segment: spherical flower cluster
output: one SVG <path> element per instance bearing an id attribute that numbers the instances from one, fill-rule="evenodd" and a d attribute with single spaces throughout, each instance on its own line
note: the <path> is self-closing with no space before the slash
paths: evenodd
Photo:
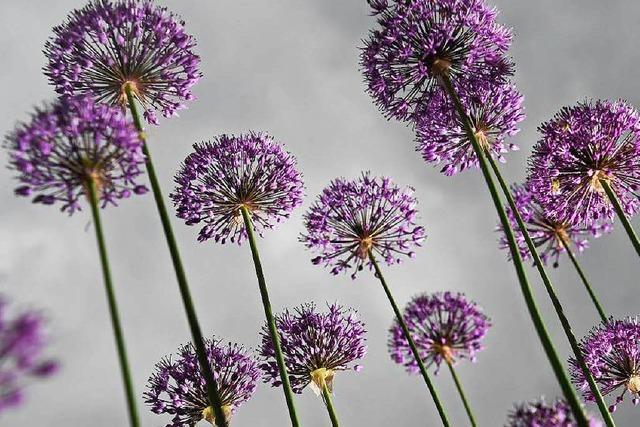
<path id="1" fill-rule="evenodd" d="M 180 346 L 177 358 L 165 357 L 156 365 L 154 374 L 149 378 L 147 390 L 144 394 L 146 402 L 155 414 L 169 414 L 174 416 L 167 427 L 194 427 L 203 419 L 215 426 L 214 410 L 209 404 L 206 383 L 200 369 L 197 356 L 192 344 Z M 255 390 L 260 374 L 257 363 L 244 348 L 234 344 L 223 345 L 219 339 L 205 340 L 206 353 L 216 380 L 223 411 L 228 418 L 244 403 L 250 399 Z"/>
<path id="2" fill-rule="evenodd" d="M 477 352 L 483 349 L 482 341 L 491 325 L 488 319 L 476 304 L 466 299 L 464 294 L 445 293 L 422 294 L 412 299 L 407 305 L 403 313 L 403 317 L 423 361 L 428 366 L 435 364 L 437 369 L 443 361 L 450 364 L 454 364 L 461 359 L 468 359 L 475 361 Z M 397 320 L 391 326 L 388 346 L 392 360 L 406 367 L 408 372 L 413 373 L 419 372 L 419 368 L 408 342 Z"/>
<path id="3" fill-rule="evenodd" d="M 527 184 L 523 185 L 512 185 L 511 190 L 517 209 L 526 225 L 526 229 L 538 251 L 540 257 L 544 263 L 552 262 L 554 267 L 558 266 L 560 255 L 566 251 L 565 246 L 574 247 L 581 253 L 589 244 L 588 237 L 592 236 L 596 238 L 612 230 L 611 222 L 594 223 L 589 226 L 553 219 L 536 200 L 535 196 Z M 513 210 L 507 207 L 507 213 L 517 241 L 522 258 L 526 260 L 532 258 L 524 237 L 518 226 Z M 500 224 L 497 229 L 501 233 L 499 245 L 503 249 L 508 249 L 509 245 L 503 229 Z"/>
<path id="4" fill-rule="evenodd" d="M 492 84 L 504 82 L 505 78 L 512 74 L 512 65 L 506 54 L 511 42 L 511 31 L 496 23 L 497 10 L 487 7 L 482 0 L 444 0 L 436 2 L 429 0 L 412 0 L 387 2 L 383 1 L 370 2 L 378 22 L 378 28 L 372 31 L 362 50 L 361 64 L 368 90 L 378 106 L 388 117 L 402 120 L 414 118 L 430 102 L 432 95 L 439 90 L 438 81 L 443 75 L 450 76 L 457 88 L 472 84 Z"/>
<path id="5" fill-rule="evenodd" d="M 594 102 L 587 101 L 562 109 L 552 120 L 540 126 L 542 138 L 534 148 L 529 167 L 529 180 L 537 198 L 554 217 L 571 222 L 579 221 L 588 224 L 613 216 L 615 211 L 603 188 L 602 181 L 608 183 L 621 203 L 626 213 L 630 215 L 636 212 L 640 206 L 637 193 L 640 188 L 640 116 L 634 108 L 622 101 L 612 102 L 599 100 Z"/>
<path id="6" fill-rule="evenodd" d="M 200 231 L 198 240 L 203 241 L 213 238 L 217 242 L 225 243 L 227 239 L 241 243 L 247 236 L 241 209 L 247 209 L 254 226 L 259 233 L 273 227 L 274 223 L 289 217 L 291 211 L 302 203 L 304 188 L 301 174 L 296 168 L 296 159 L 270 136 L 260 133 L 249 133 L 236 136 L 222 135 L 209 142 L 194 145 L 194 152 L 187 157 L 175 178 L 176 187 L 171 196 L 177 209 L 177 215 L 185 221 L 187 225 L 205 224 Z"/>
<path id="7" fill-rule="evenodd" d="M 33 202 L 48 205 L 58 202 L 62 203 L 61 210 L 73 213 L 80 208 L 82 198 L 87 195 L 87 184 L 92 180 L 103 207 L 109 204 L 116 204 L 119 199 L 127 198 L 134 194 L 144 194 L 147 188 L 134 182 L 142 172 L 144 157 L 138 132 L 119 109 L 102 104 L 95 104 L 89 97 L 65 97 L 45 109 L 38 109 L 32 116 L 30 122 L 18 125 L 7 138 L 4 145 L 9 152 L 10 168 L 17 172 L 17 180 L 21 183 L 14 191 L 19 196 L 34 196 Z"/>
<path id="8" fill-rule="evenodd" d="M 624 399 L 626 393 L 630 393 L 635 406 L 640 402 L 640 325 L 637 318 L 628 318 L 623 320 L 611 320 L 593 329 L 583 340 L 580 344 L 585 361 L 603 396 L 609 395 L 619 390 L 621 392 L 609 409 L 612 413 Z M 572 358 L 569 362 L 574 383 L 582 390 L 585 400 L 593 402 L 595 400 L 584 374 L 576 360 Z"/>
<path id="9" fill-rule="evenodd" d="M 24 311 L 10 314 L 8 301 L 0 295 L 0 414 L 9 409 L 20 405 L 24 400 L 25 387 L 32 381 L 50 376 L 57 371 L 58 363 L 43 356 L 47 343 L 45 328 L 45 321 L 40 313 L 32 311 Z"/>
<path id="10" fill-rule="evenodd" d="M 276 325 L 280 338 L 286 366 L 293 391 L 299 394 L 309 383 L 316 393 L 320 393 L 324 385 L 332 392 L 335 372 L 353 370 L 358 371 L 362 368 L 358 365 L 352 366 L 353 362 L 364 357 L 366 352 L 364 323 L 359 320 L 355 310 L 333 304 L 328 306 L 328 312 L 320 312 L 312 302 L 297 308 L 292 312 L 285 311 L 276 317 Z M 275 357 L 275 351 L 271 337 L 265 325 L 262 334 L 262 344 L 260 352 L 263 359 L 261 366 L 264 381 L 276 386 L 282 385 Z"/>
<path id="11" fill-rule="evenodd" d="M 191 89 L 201 76 L 198 70 L 200 59 L 193 51 L 196 43 L 193 37 L 185 32 L 183 21 L 163 7 L 159 7 L 150 0 L 93 0 L 83 8 L 72 12 L 65 23 L 54 28 L 54 36 L 45 44 L 45 53 L 49 59 L 44 71 L 58 92 L 65 95 L 84 94 L 92 96 L 98 101 L 126 107 L 127 101 L 125 89 L 128 84 L 144 108 L 147 121 L 157 124 L 156 111 L 160 111 L 166 118 L 175 115 L 176 111 L 184 107 L 184 101 L 193 99 Z"/>
<path id="12" fill-rule="evenodd" d="M 444 164 L 441 172 L 448 176 L 452 175 L 471 167 L 478 168 L 478 160 L 471 141 L 449 96 L 444 91 L 438 91 L 433 95 L 429 104 L 427 104 L 416 120 L 417 149 L 428 163 Z M 459 96 L 469 118 L 472 128 L 482 149 L 504 162 L 503 154 L 511 150 L 518 150 L 517 146 L 505 142 L 506 138 L 515 135 L 519 130 L 517 126 L 525 117 L 522 96 L 512 84 L 502 85 L 482 85 L 475 88 L 466 88 L 459 90 Z"/>
<path id="13" fill-rule="evenodd" d="M 523 404 L 517 405 L 509 415 L 506 427 L 577 427 L 578 425 L 567 402 L 563 400 L 556 400 L 554 403 L 548 404 L 542 399 Z M 602 427 L 602 423 L 591 416 L 589 420 L 589 427 Z"/>
<path id="14" fill-rule="evenodd" d="M 352 279 L 366 264 L 371 268 L 369 253 L 378 254 L 390 265 L 401 262 L 399 255 L 414 256 L 413 248 L 420 245 L 426 236 L 424 228 L 415 224 L 417 203 L 412 187 L 402 188 L 393 183 L 390 178 L 371 177 L 369 173 L 363 173 L 359 179 L 351 181 L 343 179 L 336 179 L 325 189 L 305 215 L 305 223 L 307 234 L 300 238 L 308 248 L 321 254 L 311 261 L 315 264 L 322 264 L 331 268 L 331 273 L 336 274 L 353 268 Z"/>

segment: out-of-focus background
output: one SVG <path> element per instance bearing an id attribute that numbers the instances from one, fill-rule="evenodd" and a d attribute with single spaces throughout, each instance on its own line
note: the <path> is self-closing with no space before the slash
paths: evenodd
<path id="1" fill-rule="evenodd" d="M 400 303 L 422 291 L 461 290 L 484 307 L 494 324 L 476 364 L 460 363 L 459 373 L 481 425 L 501 426 L 513 403 L 544 395 L 552 399 L 560 393 L 525 309 L 512 266 L 497 247 L 496 216 L 480 173 L 472 170 L 449 179 L 424 162 L 414 150 L 412 131 L 402 124 L 385 120 L 365 93 L 358 65 L 359 46 L 374 22 L 365 1 L 221 0 L 215 1 L 158 0 L 182 16 L 198 41 L 205 76 L 195 89 L 198 99 L 177 117 L 149 130 L 150 143 L 165 193 L 172 189 L 172 175 L 192 144 L 224 132 L 265 130 L 284 142 L 297 157 L 306 179 L 307 195 L 304 207 L 259 242 L 275 310 L 310 301 L 337 301 L 357 308 L 368 325 L 369 352 L 362 373 L 340 373 L 335 382 L 335 403 L 344 426 L 439 426 L 435 410 L 420 377 L 410 377 L 387 357 L 386 341 L 392 313 L 378 282 L 368 275 L 336 277 L 310 263 L 311 256 L 296 239 L 302 230 L 302 214 L 322 188 L 335 176 L 355 177 L 363 170 L 394 177 L 398 183 L 416 187 L 428 240 L 415 259 L 385 271 Z M 11 172 L 0 168 L 0 291 L 24 306 L 42 307 L 50 318 L 53 344 L 51 350 L 63 363 L 62 373 L 32 387 L 27 402 L 21 409 L 2 416 L 0 425 L 9 427 L 25 425 L 114 427 L 127 425 L 123 394 L 90 219 L 84 211 L 70 218 L 53 208 L 14 198 Z M 537 137 L 536 127 L 562 107 L 584 98 L 625 98 L 638 106 L 640 85 L 637 75 L 640 2 L 565 1 L 545 0 L 522 2 L 495 0 L 503 22 L 514 27 L 516 36 L 512 51 L 517 65 L 516 84 L 525 95 L 528 117 L 515 141 L 523 150 L 510 155 L 504 170 L 510 181 L 523 180 L 527 157 Z M 104 221 L 137 392 L 140 396 L 155 362 L 189 339 L 188 331 L 168 253 L 150 193 L 104 211 Z M 173 220 L 204 331 L 250 346 L 256 346 L 263 315 L 248 247 L 195 242 L 196 230 Z M 37 104 L 55 95 L 40 71 L 46 60 L 40 51 L 51 30 L 82 0 L 4 0 L 0 17 L 0 94 L 0 131 L 5 134 Z M 616 316 L 637 314 L 639 262 L 620 226 L 612 234 L 594 242 L 580 258 L 607 311 Z M 551 275 L 577 334 L 582 337 L 598 318 L 567 259 Z M 271 427 L 289 425 L 281 391 L 261 384 L 254 396 L 234 417 L 234 426 Z M 303 426 L 309 427 L 330 425 L 321 400 L 308 389 L 297 401 Z M 447 371 L 435 379 L 455 426 L 467 425 L 466 417 Z M 562 357 L 570 353 L 534 271 L 530 276 Z M 615 414 L 619 426 L 636 426 L 638 413 L 627 400 Z M 163 426 L 170 419 L 152 414 L 139 399 L 144 426 Z"/>

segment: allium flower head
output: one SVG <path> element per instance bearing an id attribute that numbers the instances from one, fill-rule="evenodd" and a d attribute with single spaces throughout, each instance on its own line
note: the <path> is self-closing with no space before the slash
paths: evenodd
<path id="1" fill-rule="evenodd" d="M 33 311 L 10 312 L 8 301 L 0 295 L 0 414 L 9 409 L 20 405 L 24 399 L 24 389 L 31 382 L 38 379 L 48 377 L 57 371 L 58 363 L 45 357 L 44 353 L 48 342 L 45 329 L 45 320 L 40 313 Z"/>
<path id="2" fill-rule="evenodd" d="M 447 363 L 455 363 L 461 359 L 469 359 L 475 361 L 477 352 L 483 349 L 482 341 L 491 325 L 488 319 L 476 304 L 466 299 L 464 294 L 445 293 L 422 294 L 412 299 L 405 308 L 403 317 L 425 365 L 429 366 L 433 364 L 438 368 L 443 361 Z M 409 373 L 418 373 L 419 369 L 408 342 L 396 319 L 391 326 L 388 346 L 392 360 L 406 367 Z"/>
<path id="3" fill-rule="evenodd" d="M 366 265 L 371 266 L 369 251 L 380 256 L 390 265 L 401 262 L 400 255 L 414 256 L 413 248 L 420 245 L 426 236 L 424 228 L 415 224 L 417 202 L 414 196 L 414 189 L 409 187 L 401 188 L 386 177 L 371 177 L 369 173 L 363 173 L 359 179 L 350 181 L 341 178 L 333 181 L 321 194 L 305 215 L 305 224 L 307 233 L 300 238 L 308 248 L 321 254 L 311 261 L 315 264 L 322 264 L 330 268 L 333 275 L 353 268 L 352 279 Z"/>
<path id="4" fill-rule="evenodd" d="M 563 400 L 556 400 L 554 403 L 548 404 L 542 399 L 523 404 L 517 405 L 509 415 L 506 427 L 577 427 L 578 425 L 567 402 Z M 591 416 L 589 420 L 589 427 L 602 427 L 602 423 Z"/>
<path id="5" fill-rule="evenodd" d="M 360 371 L 361 367 L 352 363 L 364 357 L 366 353 L 364 322 L 360 321 L 355 310 L 333 304 L 328 306 L 328 312 L 320 312 L 312 302 L 298 307 L 292 312 L 287 310 L 276 316 L 276 325 L 280 338 L 286 366 L 293 391 L 299 394 L 309 383 L 317 394 L 322 390 L 324 384 L 332 391 L 335 372 L 350 370 Z M 260 352 L 263 359 L 261 366 L 264 381 L 280 387 L 281 382 L 275 356 L 275 350 L 268 329 L 264 325 L 262 333 L 262 344 Z"/>
<path id="6" fill-rule="evenodd" d="M 437 91 L 416 119 L 417 149 L 428 163 L 444 164 L 441 172 L 448 176 L 472 167 L 478 168 L 478 159 L 468 136 L 449 96 L 443 91 Z M 515 151 L 519 148 L 513 144 L 506 144 L 505 139 L 516 134 L 519 130 L 517 126 L 525 117 L 522 96 L 511 83 L 500 85 L 484 85 L 473 88 L 466 88 L 459 90 L 460 98 L 471 121 L 472 128 L 482 148 L 487 152 L 498 158 L 501 163 L 505 161 L 503 154 L 511 150 Z"/>
<path id="7" fill-rule="evenodd" d="M 541 258 L 544 263 L 552 262 L 554 267 L 558 266 L 560 255 L 566 251 L 563 241 L 570 247 L 574 247 L 581 253 L 589 244 L 588 237 L 597 237 L 612 230 L 611 224 L 607 221 L 600 223 L 594 223 L 589 226 L 553 219 L 537 201 L 534 194 L 530 189 L 528 184 L 523 185 L 512 185 L 511 190 L 514 200 L 528 232 Z M 532 258 L 524 237 L 518 226 L 513 210 L 507 207 L 507 213 L 517 241 L 522 258 L 526 260 Z M 503 249 L 508 249 L 509 245 L 502 226 L 498 224 L 498 230 L 501 234 L 499 246 Z"/>
<path id="8" fill-rule="evenodd" d="M 43 109 L 37 109 L 28 123 L 19 124 L 7 138 L 4 145 L 9 152 L 10 168 L 17 172 L 17 180 L 21 183 L 14 191 L 19 196 L 34 196 L 33 202 L 50 205 L 58 202 L 62 203 L 61 210 L 73 213 L 80 208 L 82 198 L 87 195 L 87 185 L 90 180 L 94 183 L 103 207 L 109 204 L 116 204 L 119 199 L 127 198 L 134 194 L 144 194 L 147 188 L 134 182 L 142 172 L 144 157 L 138 132 L 119 109 L 102 104 L 95 104 L 89 97 L 66 97 Z"/>
<path id="9" fill-rule="evenodd" d="M 116 105 L 127 106 L 125 88 L 128 84 L 144 108 L 147 121 L 157 124 L 156 111 L 160 111 L 166 118 L 175 115 L 176 111 L 184 107 L 184 101 L 192 99 L 191 88 L 201 76 L 198 70 L 200 59 L 193 51 L 196 43 L 193 37 L 185 32 L 183 21 L 163 7 L 159 7 L 150 0 L 92 0 L 88 5 L 71 13 L 65 23 L 53 29 L 54 34 L 45 45 L 45 53 L 49 59 L 44 71 L 58 92 L 66 95 L 85 94 L 90 95 L 98 101 Z"/>
<path id="10" fill-rule="evenodd" d="M 180 347 L 177 357 L 167 356 L 156 365 L 154 374 L 150 377 L 144 397 L 146 402 L 155 414 L 169 414 L 174 416 L 167 427 L 194 427 L 203 419 L 215 426 L 214 410 L 209 404 L 206 383 L 200 369 L 196 352 L 191 343 Z M 244 403 L 250 399 L 255 390 L 260 374 L 257 363 L 243 347 L 230 343 L 224 346 L 220 340 L 205 340 L 206 353 L 216 380 L 223 410 L 228 419 Z"/>
<path id="11" fill-rule="evenodd" d="M 459 86 L 470 84 L 502 82 L 512 71 L 511 63 L 505 56 L 511 41 L 511 31 L 496 23 L 497 10 L 487 7 L 482 0 L 422 0 L 394 1 L 370 1 L 373 11 L 377 16 L 378 28 L 371 31 L 361 55 L 361 64 L 368 90 L 378 106 L 388 117 L 403 120 L 413 117 L 429 103 L 433 94 L 439 91 L 438 79 L 446 74 Z"/>
<path id="12" fill-rule="evenodd" d="M 304 187 L 301 173 L 297 170 L 295 158 L 270 136 L 262 133 L 249 133 L 240 135 L 223 135 L 216 137 L 213 141 L 194 145 L 194 152 L 187 157 L 175 178 L 176 187 L 171 196 L 177 209 L 178 217 L 184 219 L 187 225 L 205 224 L 200 231 L 198 240 L 203 241 L 213 238 L 217 242 L 225 243 L 227 239 L 241 243 L 247 236 L 241 211 L 243 207 L 249 211 L 254 226 L 259 233 L 285 218 L 302 202 Z"/>
<path id="13" fill-rule="evenodd" d="M 610 321 L 595 328 L 586 336 L 580 344 L 585 361 L 603 396 L 607 396 L 616 392 L 620 393 L 609 409 L 612 412 L 616 410 L 618 404 L 622 402 L 626 393 L 630 394 L 634 405 L 640 404 L 640 325 L 637 318 L 629 318 L 622 320 L 609 319 Z M 593 402 L 595 400 L 582 370 L 575 359 L 570 359 L 571 371 L 574 383 L 582 390 L 585 400 Z"/>
<path id="14" fill-rule="evenodd" d="M 529 167 L 529 180 L 538 199 L 555 217 L 573 222 L 578 221 L 588 224 L 613 216 L 614 210 L 605 193 L 600 180 L 607 182 L 615 193 L 627 214 L 634 214 L 640 206 L 638 198 L 640 187 L 640 116 L 634 108 L 622 101 L 613 102 L 597 100 L 581 102 L 575 106 L 564 108 L 550 121 L 541 125 L 540 130 L 542 137 L 534 148 Z"/>

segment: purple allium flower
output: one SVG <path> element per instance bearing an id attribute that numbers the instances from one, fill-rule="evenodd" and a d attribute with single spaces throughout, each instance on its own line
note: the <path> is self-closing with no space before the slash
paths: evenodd
<path id="1" fill-rule="evenodd" d="M 164 117 L 171 117 L 184 106 L 184 101 L 194 99 L 190 89 L 202 75 L 198 70 L 200 58 L 192 52 L 196 44 L 195 39 L 184 31 L 184 21 L 150 0 L 93 0 L 83 8 L 72 12 L 65 23 L 53 29 L 54 34 L 45 45 L 45 53 L 48 58 L 45 73 L 60 95 L 89 94 L 98 101 L 121 106 L 127 106 L 125 87 L 128 83 L 145 110 L 144 115 L 148 122 L 157 124 L 156 111 L 160 111 Z"/>
<path id="2" fill-rule="evenodd" d="M 509 415 L 506 427 L 577 427 L 578 425 L 574 418 L 570 407 L 566 401 L 558 399 L 554 403 L 548 404 L 542 399 L 523 404 L 516 405 L 514 409 Z M 602 427 L 602 423 L 591 416 L 589 422 L 589 427 Z"/>
<path id="3" fill-rule="evenodd" d="M 274 224 L 289 216 L 293 209 L 301 204 L 304 193 L 303 177 L 296 168 L 296 159 L 270 136 L 262 133 L 249 133 L 240 135 L 222 135 L 215 138 L 213 142 L 194 144 L 194 151 L 185 160 L 175 179 L 177 185 L 171 196 L 177 209 L 178 217 L 184 219 L 187 225 L 205 223 L 199 234 L 198 240 L 203 241 L 213 238 L 217 242 L 225 243 L 227 239 L 240 244 L 247 236 L 241 211 L 243 207 L 249 211 L 255 228 L 262 235 L 262 230 L 272 228 Z"/>
<path id="4" fill-rule="evenodd" d="M 621 391 L 614 403 L 608 408 L 612 413 L 622 401 L 627 391 L 631 394 L 634 405 L 640 404 L 640 325 L 637 318 L 627 318 L 623 320 L 611 320 L 596 327 L 584 338 L 580 344 L 585 361 L 603 396 L 609 395 L 617 391 Z M 581 368 L 573 357 L 569 362 L 574 383 L 582 390 L 584 398 L 591 402 L 596 401 Z"/>
<path id="5" fill-rule="evenodd" d="M 57 371 L 58 365 L 55 361 L 45 358 L 43 354 L 48 343 L 46 337 L 45 319 L 40 313 L 33 311 L 22 311 L 14 313 L 9 313 L 9 302 L 0 294 L 0 414 L 9 409 L 20 405 L 24 399 L 24 388 L 33 380 L 49 377 Z"/>
<path id="6" fill-rule="evenodd" d="M 366 354 L 364 322 L 360 321 L 355 310 L 334 304 L 328 306 L 328 312 L 318 312 L 314 303 L 299 306 L 292 312 L 286 310 L 275 318 L 286 366 L 293 391 L 299 394 L 309 384 L 319 394 L 325 381 L 329 390 L 332 391 L 334 375 L 339 371 L 353 370 L 360 371 L 361 365 L 350 365 L 358 359 L 362 359 Z M 261 354 L 263 361 L 260 366 L 263 372 L 263 379 L 275 387 L 282 385 L 275 357 L 275 350 L 266 324 L 261 334 L 262 338 Z"/>
<path id="7" fill-rule="evenodd" d="M 478 159 L 461 121 L 449 96 L 443 91 L 437 91 L 416 119 L 417 149 L 427 162 L 437 164 L 444 163 L 441 173 L 450 176 L 471 167 L 478 168 Z M 503 154 L 510 150 L 517 151 L 519 147 L 505 142 L 506 138 L 514 135 L 519 131 L 517 124 L 525 118 L 522 96 L 511 83 L 499 85 L 486 85 L 473 89 L 465 88 L 460 90 L 459 94 L 474 131 L 482 148 L 504 162 Z"/>
<path id="8" fill-rule="evenodd" d="M 167 427 L 193 427 L 203 419 L 215 425 L 213 408 L 209 404 L 206 383 L 200 369 L 196 352 L 191 343 L 180 347 L 177 357 L 166 356 L 156 365 L 154 374 L 149 378 L 147 390 L 144 394 L 146 403 L 151 407 L 151 411 L 157 414 L 169 414 L 174 416 Z M 260 373 L 257 363 L 242 346 L 230 343 L 224 346 L 221 341 L 214 339 L 205 341 L 206 353 L 218 386 L 223 411 L 228 419 L 244 403 L 250 399 L 256 388 Z"/>
<path id="9" fill-rule="evenodd" d="M 469 359 L 475 361 L 477 352 L 483 349 L 482 341 L 491 325 L 488 319 L 476 304 L 466 299 L 464 295 L 459 293 L 443 292 L 445 293 L 422 294 L 415 297 L 408 303 L 404 311 L 403 317 L 425 365 L 429 366 L 435 363 L 437 370 L 442 362 L 455 363 L 461 359 Z M 408 342 L 396 319 L 389 330 L 390 335 L 388 345 L 390 354 L 393 361 L 406 367 L 408 372 L 413 373 L 419 372 L 419 368 Z"/>
<path id="10" fill-rule="evenodd" d="M 502 82 L 512 73 L 511 61 L 505 56 L 511 42 L 511 31 L 496 23 L 497 10 L 487 7 L 482 0 L 443 0 L 436 2 L 429 0 L 394 1 L 390 5 L 388 1 L 370 1 L 374 14 L 377 14 L 378 28 L 371 31 L 361 55 L 361 64 L 368 90 L 378 106 L 388 117 L 403 120 L 412 118 L 426 107 L 433 95 L 439 91 L 438 79 L 445 74 L 451 77 L 457 87 L 480 83 L 491 84 Z"/>
<path id="11" fill-rule="evenodd" d="M 309 249 L 321 253 L 311 261 L 331 268 L 332 275 L 353 268 L 352 279 L 366 265 L 373 268 L 367 252 L 377 253 L 390 265 L 401 262 L 399 255 L 414 256 L 413 247 L 419 246 L 426 236 L 424 228 L 415 224 L 417 202 L 414 196 L 414 189 L 410 187 L 400 188 L 387 177 L 372 177 L 367 171 L 357 180 L 336 179 L 322 192 L 305 216 L 306 235 L 302 235 L 301 240 Z"/>
<path id="12" fill-rule="evenodd" d="M 554 268 L 558 266 L 560 255 L 566 251 L 563 241 L 570 246 L 575 246 L 580 253 L 589 245 L 588 236 L 597 237 L 612 230 L 611 222 L 594 223 L 588 227 L 578 223 L 572 224 L 568 222 L 553 219 L 537 201 L 528 184 L 522 185 L 512 185 L 511 190 L 514 200 L 522 218 L 526 225 L 527 230 L 542 260 L 545 264 L 552 260 Z M 523 235 L 519 228 L 513 211 L 507 206 L 507 213 L 518 244 L 520 253 L 523 259 L 530 259 L 531 255 Z M 499 244 L 501 249 L 508 249 L 509 245 L 501 225 L 498 225 L 498 230 L 501 234 Z"/>
<path id="13" fill-rule="evenodd" d="M 626 213 L 632 216 L 640 206 L 638 199 L 640 187 L 640 116 L 634 108 L 622 101 L 613 102 L 597 100 L 581 102 L 575 106 L 563 108 L 552 120 L 541 125 L 540 130 L 542 138 L 534 148 L 529 167 L 529 180 L 538 199 L 555 217 L 572 222 L 578 221 L 588 224 L 612 217 L 615 212 L 599 180 L 605 180 L 616 194 Z"/>
<path id="14" fill-rule="evenodd" d="M 117 200 L 130 197 L 133 193 L 142 194 L 147 191 L 146 187 L 136 184 L 135 180 L 142 172 L 142 167 L 145 161 L 138 132 L 119 109 L 102 104 L 95 104 L 89 97 L 64 97 L 46 108 L 36 110 L 29 123 L 19 124 L 6 139 L 4 146 L 9 151 L 10 168 L 17 172 L 17 180 L 21 183 L 14 191 L 19 196 L 34 196 L 33 202 L 47 205 L 62 202 L 61 210 L 71 214 L 80 209 L 80 201 L 87 193 L 87 182 L 93 180 L 103 207 L 109 204 L 116 204 Z"/>

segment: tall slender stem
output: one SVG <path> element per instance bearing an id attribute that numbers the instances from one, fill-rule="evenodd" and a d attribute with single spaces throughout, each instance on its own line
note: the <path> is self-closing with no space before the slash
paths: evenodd
<path id="1" fill-rule="evenodd" d="M 475 427 L 477 426 L 474 416 L 465 394 L 454 367 L 451 362 L 448 361 L 446 362 L 451 374 L 464 406 L 472 426 Z"/>
<path id="2" fill-rule="evenodd" d="M 261 296 L 270 336 L 274 346 L 276 359 L 282 383 L 291 422 L 293 427 L 299 427 L 299 422 L 297 416 L 293 398 L 293 394 L 282 351 L 280 340 L 272 310 L 267 287 L 260 259 L 250 214 L 246 207 L 242 206 L 240 210 L 242 214 L 251 250 Z"/>
<path id="3" fill-rule="evenodd" d="M 585 361 L 580 347 L 562 307 L 561 303 L 547 274 L 543 263 L 538 254 L 535 245 L 530 236 L 507 184 L 506 184 L 494 159 L 489 154 L 481 154 L 488 160 L 516 219 L 519 228 L 524 237 L 537 269 L 543 281 L 543 283 L 569 342 L 577 362 L 586 378 L 601 414 L 605 421 L 608 427 L 613 427 L 615 424 L 601 393 Z"/>
<path id="4" fill-rule="evenodd" d="M 613 205 L 618 217 L 622 223 L 625 230 L 632 243 L 636 252 L 640 257 L 640 242 L 621 205 L 615 193 L 607 181 L 601 178 L 600 183 L 605 191 L 609 199 Z"/>
<path id="5" fill-rule="evenodd" d="M 228 423 L 223 410 L 221 401 L 211 364 L 207 356 L 205 344 L 186 276 L 163 196 L 148 147 L 141 119 L 136 105 L 135 96 L 130 85 L 126 84 L 125 90 L 133 120 L 143 142 L 143 151 L 146 161 L 146 166 L 154 198 L 170 253 L 187 319 L 201 371 L 206 383 L 209 402 L 213 408 L 215 417 L 215 423 L 220 427 L 227 427 Z"/>
<path id="6" fill-rule="evenodd" d="M 96 192 L 96 187 L 94 181 L 90 179 L 87 183 L 88 194 L 93 220 L 102 269 L 105 288 L 111 320 L 113 331 L 115 338 L 122 379 L 124 386 L 128 409 L 129 420 L 132 427 L 138 427 L 140 424 L 136 404 L 135 394 L 129 366 L 121 323 L 118 311 L 115 293 L 113 286 L 101 220 L 98 204 L 98 198 Z"/>
<path id="7" fill-rule="evenodd" d="M 333 427 L 339 427 L 339 422 L 333 404 L 332 400 L 331 393 L 328 389 L 326 382 L 323 383 L 322 391 L 323 399 L 329 414 L 330 419 Z"/>
<path id="8" fill-rule="evenodd" d="M 504 206 L 492 177 L 483 152 L 464 108 L 454 88 L 450 79 L 447 75 L 443 75 L 441 80 L 443 85 L 453 102 L 478 159 L 480 167 L 507 238 L 510 250 L 522 293 L 531 318 L 546 355 L 551 365 L 557 380 L 575 416 L 580 427 L 588 427 L 588 419 L 558 355 L 536 303 L 535 298 L 528 280 L 511 225 L 505 211 Z"/>
<path id="9" fill-rule="evenodd" d="M 393 309 L 394 313 L 413 354 L 414 358 L 418 365 L 420 371 L 430 393 L 442 422 L 445 427 L 450 426 L 446 413 L 441 403 L 437 392 L 432 382 L 415 343 L 399 309 L 392 295 L 380 268 L 372 251 L 369 249 L 368 254 L 369 258 L 374 267 L 377 277 L 381 283 L 385 293 Z"/>
<path id="10" fill-rule="evenodd" d="M 608 318 L 589 282 L 584 272 L 579 264 L 577 259 L 573 253 L 569 245 L 565 240 L 566 239 L 560 238 L 561 242 L 584 285 L 587 291 L 603 322 L 606 323 L 608 322 Z"/>

